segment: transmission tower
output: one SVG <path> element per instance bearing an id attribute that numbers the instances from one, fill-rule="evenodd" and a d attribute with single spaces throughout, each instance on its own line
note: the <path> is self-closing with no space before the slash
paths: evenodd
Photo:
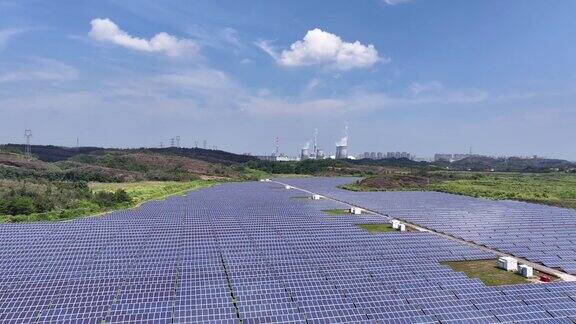
<path id="1" fill-rule="evenodd" d="M 198 141 L 195 141 L 194 144 L 195 148 L 198 148 Z"/>
<path id="2" fill-rule="evenodd" d="M 25 153 L 26 158 L 29 159 L 31 158 L 31 144 L 32 134 L 32 130 L 27 129 L 25 132 L 24 136 L 26 140 Z"/>
<path id="3" fill-rule="evenodd" d="M 181 138 L 180 136 L 176 136 L 175 141 L 176 139 L 176 147 L 180 147 L 180 142 Z"/>
<path id="4" fill-rule="evenodd" d="M 318 129 L 316 128 L 314 132 L 314 155 L 316 159 L 317 157 L 318 149 L 317 145 Z"/>
<path id="5" fill-rule="evenodd" d="M 170 141 L 170 147 L 174 147 L 175 145 L 175 138 L 171 138 Z"/>

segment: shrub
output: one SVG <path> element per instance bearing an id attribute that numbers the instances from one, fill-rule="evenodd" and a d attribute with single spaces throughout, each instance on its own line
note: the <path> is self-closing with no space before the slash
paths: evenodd
<path id="1" fill-rule="evenodd" d="M 6 199 L 3 204 L 4 214 L 15 215 L 27 215 L 36 212 L 35 203 L 32 198 L 23 196 L 18 196 L 16 197 Z"/>
<path id="2" fill-rule="evenodd" d="M 99 205 L 103 207 L 111 207 L 122 204 L 131 202 L 131 198 L 126 191 L 122 189 L 119 189 L 114 192 L 102 191 L 96 192 L 93 196 L 93 201 Z"/>

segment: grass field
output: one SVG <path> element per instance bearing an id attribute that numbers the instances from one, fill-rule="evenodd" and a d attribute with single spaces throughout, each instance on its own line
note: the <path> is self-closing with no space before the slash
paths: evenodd
<path id="1" fill-rule="evenodd" d="M 387 223 L 382 223 L 384 224 L 359 224 L 358 226 L 363 229 L 371 233 L 383 233 L 387 232 L 396 231 L 397 230 L 393 229 L 391 224 Z"/>
<path id="2" fill-rule="evenodd" d="M 412 174 L 399 174 L 370 177 L 363 180 L 342 186 L 342 188 L 355 191 L 396 191 L 419 190 L 437 191 L 496 200 L 514 200 L 538 203 L 569 208 L 576 208 L 576 174 L 559 172 L 549 173 L 509 173 L 465 172 L 430 172 L 416 176 Z"/>
<path id="3" fill-rule="evenodd" d="M 539 174 L 502 173 L 500 174 L 485 174 L 479 177 L 475 178 L 445 181 L 431 184 L 428 189 L 431 190 L 499 200 L 505 199 L 532 202 L 571 208 L 576 208 L 576 174 L 559 173 Z"/>
<path id="4" fill-rule="evenodd" d="M 124 189 L 132 199 L 133 205 L 138 205 L 145 201 L 162 199 L 172 195 L 181 194 L 187 191 L 208 187 L 217 183 L 217 181 L 209 180 L 193 180 L 195 181 L 179 182 L 151 181 L 124 183 L 90 183 L 89 186 L 94 192 L 101 191 L 108 191 L 112 192 L 120 189 Z"/>
<path id="5" fill-rule="evenodd" d="M 446 265 L 458 272 L 464 272 L 469 278 L 478 278 L 487 285 L 490 286 L 534 283 L 534 281 L 523 277 L 513 272 L 497 268 L 497 260 L 475 260 L 473 261 L 465 261 L 443 262 L 442 264 Z M 534 271 L 535 277 L 539 276 L 540 272 Z"/>
<path id="6" fill-rule="evenodd" d="M 327 209 L 322 211 L 326 213 L 326 214 L 335 216 L 342 215 L 351 215 L 349 209 Z"/>

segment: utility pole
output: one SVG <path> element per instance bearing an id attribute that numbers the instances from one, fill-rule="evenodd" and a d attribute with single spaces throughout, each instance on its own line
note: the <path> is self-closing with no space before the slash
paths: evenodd
<path id="1" fill-rule="evenodd" d="M 276 137 L 275 140 L 275 157 L 278 157 L 279 155 L 279 137 Z"/>
<path id="2" fill-rule="evenodd" d="M 160 148 L 163 148 L 164 146 L 162 140 L 160 143 Z"/>
<path id="3" fill-rule="evenodd" d="M 26 138 L 25 155 L 27 159 L 31 159 L 31 144 L 32 134 L 32 130 L 28 129 L 26 131 L 25 129 L 24 137 Z"/>
<path id="4" fill-rule="evenodd" d="M 79 138 L 76 138 L 76 150 L 79 151 L 79 146 L 80 148 L 79 143 Z"/>

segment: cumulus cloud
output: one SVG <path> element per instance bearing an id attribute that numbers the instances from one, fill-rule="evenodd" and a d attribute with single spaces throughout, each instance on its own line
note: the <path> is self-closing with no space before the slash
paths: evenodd
<path id="1" fill-rule="evenodd" d="M 180 39 L 164 32 L 159 33 L 149 39 L 134 37 L 119 28 L 114 22 L 109 19 L 96 18 L 91 21 L 91 29 L 88 35 L 97 41 L 110 42 L 128 48 L 140 51 L 151 52 L 159 52 L 174 57 L 186 54 L 193 54 L 198 51 L 198 47 L 193 41 L 186 39 Z"/>
<path id="2" fill-rule="evenodd" d="M 281 65 L 291 67 L 297 66 L 320 65 L 325 65 L 340 70 L 348 70 L 356 68 L 366 68 L 372 66 L 379 61 L 389 61 L 385 58 L 380 58 L 376 49 L 372 44 L 365 45 L 357 41 L 352 43 L 343 41 L 339 36 L 316 28 L 307 32 L 303 39 L 292 44 L 288 50 L 284 50 L 279 54 L 266 42 L 260 41 L 257 45 L 276 60 Z"/>

